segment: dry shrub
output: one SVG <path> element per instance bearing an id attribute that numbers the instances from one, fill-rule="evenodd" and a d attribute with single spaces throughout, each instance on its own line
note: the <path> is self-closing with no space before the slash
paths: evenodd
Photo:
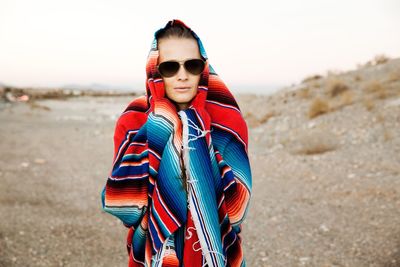
<path id="1" fill-rule="evenodd" d="M 317 97 L 313 100 L 309 109 L 308 116 L 310 119 L 328 112 L 330 111 L 329 104 L 326 100 L 321 99 Z"/>
<path id="2" fill-rule="evenodd" d="M 378 54 L 380 55 L 376 55 L 373 60 L 368 61 L 364 64 L 358 64 L 357 66 L 358 68 L 374 66 L 387 63 L 390 59 L 389 57 L 383 54 Z"/>
<path id="3" fill-rule="evenodd" d="M 263 115 L 259 120 L 260 124 L 264 124 L 265 123 L 272 117 L 276 116 L 276 113 L 272 111 L 270 112 L 269 112 Z"/>
<path id="4" fill-rule="evenodd" d="M 377 98 L 382 99 L 386 98 L 387 94 L 387 90 L 385 89 L 381 83 L 375 80 L 370 82 L 364 87 L 364 91 L 367 93 L 369 93 L 375 95 Z"/>
<path id="5" fill-rule="evenodd" d="M 383 135 L 384 134 L 383 138 L 384 136 L 384 141 L 386 142 L 391 140 L 393 139 L 393 135 L 385 128 Z"/>
<path id="6" fill-rule="evenodd" d="M 387 63 L 390 59 L 390 58 L 383 54 L 379 54 L 381 55 L 376 55 L 373 61 L 375 66 L 376 65 Z"/>
<path id="7" fill-rule="evenodd" d="M 261 117 L 255 115 L 251 112 L 249 111 L 244 114 L 244 117 L 247 123 L 250 128 L 257 127 L 264 123 L 265 123 L 272 117 L 276 116 L 276 113 L 272 111 L 262 115 Z"/>
<path id="8" fill-rule="evenodd" d="M 314 75 L 312 75 L 307 77 L 303 79 L 301 83 L 305 83 L 321 79 L 322 77 L 323 79 L 323 76 L 316 74 Z"/>
<path id="9" fill-rule="evenodd" d="M 399 81 L 400 79 L 400 70 L 396 71 L 393 71 L 392 74 L 391 72 L 388 78 L 388 82 L 392 82 Z"/>
<path id="10" fill-rule="evenodd" d="M 326 85 L 326 90 L 327 94 L 331 97 L 334 97 L 344 92 L 349 90 L 349 87 L 342 81 L 337 79 L 328 80 L 328 81 Z"/>
<path id="11" fill-rule="evenodd" d="M 306 99 L 310 97 L 310 88 L 306 87 L 306 88 L 299 89 L 298 92 L 298 96 L 303 99 Z"/>
<path id="12" fill-rule="evenodd" d="M 369 111 L 372 111 L 374 109 L 375 105 L 375 104 L 372 99 L 365 99 L 363 102 L 364 107 Z"/>
<path id="13" fill-rule="evenodd" d="M 364 87 L 364 91 L 368 93 L 375 93 L 380 91 L 384 89 L 383 88 L 382 85 L 377 81 L 375 80 L 370 82 Z"/>
<path id="14" fill-rule="evenodd" d="M 378 113 L 376 117 L 376 122 L 383 124 L 385 121 L 385 117 L 380 113 Z"/>
<path id="15" fill-rule="evenodd" d="M 354 76 L 354 81 L 358 82 L 362 80 L 361 76 L 358 74 Z"/>
<path id="16" fill-rule="evenodd" d="M 351 91 L 347 91 L 341 94 L 341 106 L 345 106 L 350 105 L 353 103 L 353 93 Z"/>
<path id="17" fill-rule="evenodd" d="M 330 131 L 325 129 L 315 128 L 313 129 L 304 129 L 294 132 L 293 136 L 286 142 L 285 146 L 292 154 L 309 155 L 321 154 L 326 152 L 335 150 L 338 148 L 339 144 L 337 136 Z"/>
<path id="18" fill-rule="evenodd" d="M 248 111 L 243 114 L 243 116 L 247 124 L 250 128 L 257 127 L 259 124 L 256 117 L 252 113 Z"/>

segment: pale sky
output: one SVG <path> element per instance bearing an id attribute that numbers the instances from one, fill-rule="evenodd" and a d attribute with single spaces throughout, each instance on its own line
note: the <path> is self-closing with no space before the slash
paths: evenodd
<path id="1" fill-rule="evenodd" d="M 174 18 L 181 19 L 199 35 L 205 47 L 210 63 L 232 91 L 243 91 L 247 89 L 261 93 L 265 92 L 270 88 L 280 87 L 298 83 L 305 77 L 314 74 L 325 74 L 329 70 L 353 70 L 358 63 L 364 63 L 378 54 L 384 54 L 390 57 L 400 57 L 400 0 L 324 0 L 236 1 L 221 1 L 213 0 L 191 1 L 77 0 L 0 0 L 0 83 L 18 86 L 35 86 L 48 87 L 76 84 L 86 85 L 95 83 L 144 91 L 146 60 L 155 31 Z"/>

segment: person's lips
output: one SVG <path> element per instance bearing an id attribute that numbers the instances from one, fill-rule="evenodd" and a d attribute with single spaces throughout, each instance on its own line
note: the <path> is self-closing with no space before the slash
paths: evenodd
<path id="1" fill-rule="evenodd" d="M 188 86 L 182 86 L 180 87 L 176 87 L 173 89 L 183 91 L 185 90 L 188 90 L 192 87 Z"/>

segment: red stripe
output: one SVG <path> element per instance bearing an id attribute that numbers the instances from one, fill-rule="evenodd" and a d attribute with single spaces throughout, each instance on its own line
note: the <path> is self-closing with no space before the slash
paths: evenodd
<path id="1" fill-rule="evenodd" d="M 164 225 L 168 230 L 169 232 L 173 232 L 176 228 L 180 226 L 179 222 L 176 218 L 168 208 L 160 195 L 158 190 L 157 183 L 155 186 L 155 196 L 153 196 L 153 204 L 156 211 L 159 216 L 164 223 Z"/>

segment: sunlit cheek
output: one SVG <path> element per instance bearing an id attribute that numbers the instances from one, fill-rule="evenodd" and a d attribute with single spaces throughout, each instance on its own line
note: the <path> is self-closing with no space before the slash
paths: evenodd
<path id="1" fill-rule="evenodd" d="M 170 79 L 165 78 L 163 79 L 164 83 L 165 94 L 169 95 L 173 89 L 173 85 L 171 81 L 170 80 Z"/>
<path id="2" fill-rule="evenodd" d="M 195 83 L 195 87 L 196 89 L 199 84 L 200 80 L 200 76 L 196 76 L 194 79 Z"/>

